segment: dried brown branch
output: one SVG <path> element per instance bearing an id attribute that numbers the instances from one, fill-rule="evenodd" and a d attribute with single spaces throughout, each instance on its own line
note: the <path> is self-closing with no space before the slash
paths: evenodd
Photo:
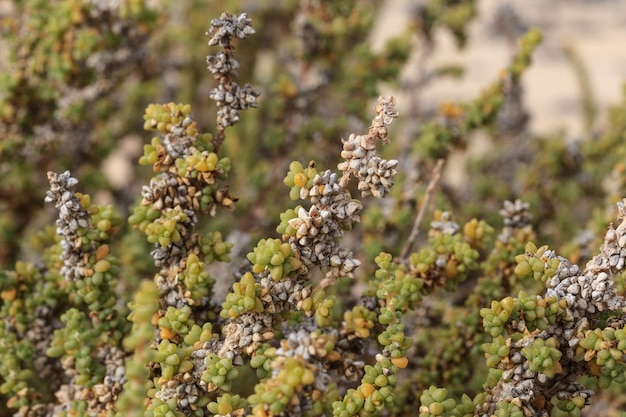
<path id="1" fill-rule="evenodd" d="M 401 253 L 401 259 L 406 259 L 411 251 L 415 241 L 419 233 L 419 228 L 427 208 L 434 193 L 436 186 L 440 179 L 444 161 L 444 159 L 439 159 L 433 171 L 431 179 L 427 187 L 423 202 L 416 217 L 410 234 Z"/>

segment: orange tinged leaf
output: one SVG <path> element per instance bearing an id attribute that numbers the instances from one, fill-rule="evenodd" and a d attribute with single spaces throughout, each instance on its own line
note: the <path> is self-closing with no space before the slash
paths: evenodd
<path id="1" fill-rule="evenodd" d="M 307 184 L 308 180 L 307 176 L 302 172 L 298 172 L 300 173 L 295 174 L 294 178 L 294 182 L 296 186 L 300 187 L 304 187 Z"/>
<path id="2" fill-rule="evenodd" d="M 398 367 L 399 368 L 403 369 L 407 367 L 408 363 L 408 359 L 405 357 L 401 357 L 399 358 L 392 358 L 391 361 L 393 365 Z"/>
<path id="3" fill-rule="evenodd" d="M 161 338 L 169 340 L 173 338 L 176 334 L 170 329 L 166 328 L 161 328 L 160 330 L 160 334 Z"/>
<path id="4" fill-rule="evenodd" d="M 95 253 L 96 261 L 102 260 L 103 259 L 108 255 L 109 251 L 109 247 L 107 244 L 103 244 L 96 249 Z"/>
<path id="5" fill-rule="evenodd" d="M 1 298 L 5 301 L 12 301 L 15 299 L 16 295 L 17 292 L 15 288 L 12 288 L 1 292 Z"/>
<path id="6" fill-rule="evenodd" d="M 364 383 L 360 386 L 360 390 L 364 397 L 367 398 L 375 391 L 375 386 L 369 383 Z"/>

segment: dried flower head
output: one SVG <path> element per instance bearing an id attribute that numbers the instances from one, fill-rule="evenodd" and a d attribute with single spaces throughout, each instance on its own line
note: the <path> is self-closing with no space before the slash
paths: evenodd
<path id="1" fill-rule="evenodd" d="M 63 249 L 61 257 L 64 264 L 60 272 L 70 281 L 82 278 L 86 272 L 86 262 L 83 254 L 91 250 L 83 247 L 82 235 L 90 225 L 91 217 L 88 211 L 84 209 L 79 198 L 74 190 L 79 181 L 72 177 L 68 170 L 61 174 L 57 174 L 53 172 L 48 172 L 48 179 L 50 183 L 50 190 L 46 193 L 45 202 L 54 204 L 59 211 L 59 217 L 56 222 L 57 226 L 57 233 L 63 237 L 61 244 Z"/>
<path id="2" fill-rule="evenodd" d="M 206 35 L 210 37 L 209 44 L 211 46 L 219 45 L 222 46 L 229 46 L 232 37 L 243 39 L 248 35 L 256 33 L 255 32 L 251 25 L 252 23 L 252 19 L 248 18 L 246 13 L 243 13 L 238 16 L 225 12 L 217 19 L 213 19 L 211 22 L 211 28 Z"/>

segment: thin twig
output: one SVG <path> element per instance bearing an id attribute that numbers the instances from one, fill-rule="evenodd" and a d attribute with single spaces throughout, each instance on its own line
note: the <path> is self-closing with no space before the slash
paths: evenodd
<path id="1" fill-rule="evenodd" d="M 406 259 L 410 252 L 416 239 L 419 234 L 419 227 L 423 218 L 430 201 L 434 193 L 436 186 L 440 179 L 443 165 L 444 163 L 444 159 L 439 159 L 433 171 L 431 179 L 427 187 L 423 203 L 416 217 L 410 234 L 401 253 L 401 259 Z"/>

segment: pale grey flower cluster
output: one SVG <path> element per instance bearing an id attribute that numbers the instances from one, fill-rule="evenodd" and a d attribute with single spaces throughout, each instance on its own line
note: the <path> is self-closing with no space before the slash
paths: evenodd
<path id="1" fill-rule="evenodd" d="M 235 364 L 241 362 L 241 353 L 252 354 L 260 347 L 262 343 L 274 339 L 274 325 L 278 315 L 266 312 L 254 313 L 246 312 L 234 318 L 231 318 L 223 331 L 226 336 L 224 341 L 218 351 L 218 356 L 233 359 Z"/>
<path id="2" fill-rule="evenodd" d="M 384 160 L 377 154 L 376 149 L 375 138 L 368 136 L 351 134 L 347 140 L 343 140 L 343 149 L 341 156 L 347 161 L 342 163 L 338 166 L 340 170 L 344 171 L 344 175 L 348 174 L 352 174 L 359 179 L 358 187 L 363 197 L 371 195 L 377 198 L 382 198 L 389 190 L 393 184 L 393 179 L 397 173 L 396 169 L 398 162 L 397 160 Z"/>
<path id="3" fill-rule="evenodd" d="M 197 222 L 197 215 L 196 211 L 199 207 L 199 195 L 195 192 L 190 192 L 193 196 L 189 197 L 189 188 L 195 188 L 181 182 L 179 177 L 169 172 L 162 172 L 157 176 L 151 178 L 149 186 L 142 186 L 143 205 L 152 207 L 166 213 L 177 210 L 186 215 L 186 221 L 178 223 L 185 225 L 181 230 L 181 236 L 190 236 L 192 230 Z M 187 256 L 187 240 L 183 238 L 177 242 L 172 242 L 166 246 L 156 243 L 155 248 L 151 253 L 156 266 L 168 269 L 173 265 L 177 265 L 181 259 Z M 157 282 L 163 290 L 168 286 L 165 282 L 169 280 L 164 278 L 164 282 Z M 179 284 L 177 282 L 169 284 L 175 287 Z M 163 277 L 169 276 L 164 271 Z"/>
<path id="4" fill-rule="evenodd" d="M 233 82 L 226 84 L 221 84 L 210 92 L 209 98 L 215 101 L 218 107 L 217 117 L 219 125 L 224 128 L 234 125 L 239 122 L 239 113 L 243 110 L 257 107 L 257 98 L 260 94 L 260 92 L 252 88 L 250 84 L 245 84 L 243 88 Z"/>
<path id="5" fill-rule="evenodd" d="M 398 114 L 395 109 L 395 102 L 394 97 L 387 99 L 380 97 L 375 108 L 377 115 L 373 120 L 367 135 L 357 135 L 351 134 L 347 140 L 342 140 L 343 146 L 341 157 L 346 160 L 337 166 L 343 173 L 342 182 L 347 182 L 349 176 L 353 175 L 359 179 L 358 187 L 363 197 L 371 195 L 377 198 L 382 198 L 389 190 L 393 184 L 393 179 L 397 173 L 396 168 L 398 164 L 398 160 L 388 160 L 382 159 L 376 150 L 376 143 L 378 139 L 388 144 L 388 133 L 386 125 L 390 124 Z"/>
<path id="6" fill-rule="evenodd" d="M 363 207 L 361 202 L 352 198 L 350 193 L 341 182 L 338 175 L 327 169 L 323 174 L 318 173 L 313 180 L 313 185 L 310 189 L 306 187 L 301 188 L 300 198 L 304 199 L 308 199 L 320 210 L 328 211 L 330 216 L 341 226 L 345 224 L 350 224 L 361 221 L 359 215 Z"/>
<path id="7" fill-rule="evenodd" d="M 284 337 L 276 351 L 276 357 L 288 357 L 301 358 L 314 369 L 316 377 L 312 387 L 323 392 L 328 389 L 328 385 L 339 380 L 355 381 L 362 377 L 365 364 L 363 360 L 363 350 L 360 341 L 349 339 L 344 332 L 331 328 L 325 328 L 322 333 L 313 319 L 309 319 L 292 327 L 284 324 L 282 330 Z M 273 372 L 278 373 L 280 368 L 276 367 Z M 329 345 L 334 346 L 332 350 L 327 349 Z"/>
<path id="8" fill-rule="evenodd" d="M 214 74 L 227 74 L 232 72 L 239 68 L 239 62 L 222 51 L 220 51 L 215 55 L 207 56 L 207 62 L 209 71 Z"/>
<path id="9" fill-rule="evenodd" d="M 284 279 L 277 281 L 271 278 L 270 274 L 266 272 L 260 275 L 260 281 L 261 288 L 266 289 L 260 297 L 264 307 L 264 311 L 271 313 L 279 313 L 284 311 L 297 310 L 301 310 L 302 301 L 311 295 L 312 291 L 311 284 L 301 279 Z"/>
<path id="10" fill-rule="evenodd" d="M 576 265 L 571 266 L 567 260 L 560 258 L 561 262 L 556 275 L 549 281 L 546 296 L 555 296 L 559 299 L 564 298 L 571 313 L 572 319 L 576 320 L 585 317 L 593 321 L 598 318 L 598 313 L 610 311 L 617 312 L 626 308 L 626 299 L 618 295 L 613 277 L 624 270 L 626 259 L 626 205 L 621 201 L 618 205 L 618 219 L 620 223 L 616 229 L 611 225 L 605 235 L 604 243 L 600 249 L 600 253 L 592 258 L 581 273 Z"/>
<path id="11" fill-rule="evenodd" d="M 242 87 L 233 81 L 240 63 L 234 58 L 234 48 L 231 42 L 234 38 L 243 39 L 247 36 L 256 33 L 251 25 L 252 21 L 245 13 L 237 16 L 224 12 L 219 19 L 213 19 L 211 23 L 211 29 L 205 34 L 210 38 L 209 42 L 210 46 L 218 45 L 224 49 L 215 55 L 207 56 L 208 69 L 218 81 L 219 85 L 210 91 L 209 98 L 215 101 L 218 107 L 217 116 L 218 133 L 215 141 L 216 147 L 220 146 L 224 139 L 224 129 L 239 122 L 239 113 L 244 109 L 257 107 L 257 98 L 261 92 L 252 88 L 251 84 L 246 84 Z"/>
<path id="12" fill-rule="evenodd" d="M 431 229 L 445 234 L 452 235 L 456 234 L 460 229 L 460 225 L 452 219 L 451 213 L 445 211 L 441 213 L 439 220 L 435 220 L 431 222 Z"/>
<path id="13" fill-rule="evenodd" d="M 499 212 L 503 219 L 504 226 L 498 237 L 499 240 L 503 242 L 508 242 L 513 236 L 515 232 L 524 228 L 530 227 L 532 217 L 529 211 L 530 204 L 517 199 L 515 202 L 507 201 L 504 202 L 503 207 Z"/>
<path id="14" fill-rule="evenodd" d="M 302 262 L 305 268 L 301 272 L 306 273 L 310 267 L 317 265 L 326 275 L 327 280 L 322 285 L 330 284 L 340 277 L 351 277 L 354 271 L 360 264 L 359 259 L 354 259 L 352 251 L 342 247 L 335 239 L 343 235 L 343 231 L 340 224 L 334 216 L 331 210 L 314 205 L 308 211 L 303 208 L 298 209 L 298 217 L 289 220 L 289 225 L 296 230 L 295 236 L 290 237 L 289 241 L 294 252 Z M 353 215 L 361 205 L 351 205 L 349 211 L 345 206 L 342 212 L 352 211 Z M 346 205 L 350 204 L 351 200 L 346 198 Z"/>
<path id="15" fill-rule="evenodd" d="M 82 390 L 82 399 L 87 401 L 89 405 L 89 410 L 97 410 L 98 413 L 105 414 L 114 410 L 116 401 L 124 386 L 127 381 L 125 369 L 125 361 L 127 357 L 127 353 L 112 346 L 105 345 L 98 353 L 98 357 L 105 365 L 105 374 L 101 383 L 96 384 L 89 390 Z"/>
<path id="16" fill-rule="evenodd" d="M 211 46 L 219 45 L 222 46 L 226 46 L 230 45 L 230 38 L 234 37 L 240 39 L 244 39 L 247 35 L 254 34 L 255 32 L 251 25 L 252 23 L 252 19 L 248 18 L 246 13 L 243 13 L 238 16 L 225 12 L 217 19 L 212 19 L 211 24 L 211 29 L 205 34 L 210 37 L 209 44 Z"/>
<path id="17" fill-rule="evenodd" d="M 387 161 L 381 158 L 376 151 L 376 139 L 387 141 L 387 125 L 398 115 L 394 108 L 395 100 L 391 98 L 379 98 L 376 114 L 368 135 L 357 135 L 351 134 L 348 140 L 342 140 L 343 146 L 342 157 L 347 160 L 337 166 L 343 173 L 343 177 L 329 170 L 315 176 L 311 187 L 301 187 L 300 194 L 301 199 L 309 199 L 314 205 L 308 210 L 300 207 L 295 218 L 289 220 L 289 226 L 296 230 L 296 234 L 288 239 L 292 248 L 305 267 L 301 272 L 305 274 L 311 266 L 317 265 L 325 274 L 325 279 L 319 284 L 323 287 L 331 285 L 341 277 L 352 277 L 355 270 L 360 264 L 351 251 L 341 246 L 336 240 L 343 235 L 344 231 L 360 220 L 359 215 L 363 207 L 360 201 L 353 199 L 347 187 L 352 174 L 359 179 L 358 187 L 363 196 L 383 197 L 393 184 L 393 178 L 397 173 L 395 168 L 399 162 L 395 160 Z"/>
<path id="18" fill-rule="evenodd" d="M 86 272 L 86 266 L 82 238 L 82 234 L 90 225 L 91 217 L 88 211 L 83 208 L 74 190 L 79 181 L 72 177 L 68 170 L 61 174 L 48 172 L 48 178 L 50 185 L 50 190 L 46 192 L 45 202 L 53 204 L 59 211 L 59 216 L 56 222 L 58 234 L 63 237 L 61 244 L 63 251 L 61 258 L 64 264 L 60 271 L 61 275 L 65 276 L 67 280 L 72 281 L 83 278 Z"/>
<path id="19" fill-rule="evenodd" d="M 191 411 L 197 408 L 196 403 L 200 397 L 206 395 L 207 389 L 207 384 L 194 376 L 192 372 L 187 372 L 182 374 L 182 379 L 172 379 L 166 382 L 160 390 L 155 393 L 155 398 L 165 402 L 172 399 L 175 399 L 179 408 L 190 415 Z"/>
<path id="20" fill-rule="evenodd" d="M 520 229 L 530 224 L 532 217 L 528 211 L 530 206 L 529 204 L 518 199 L 513 202 L 507 200 L 503 203 L 503 208 L 498 212 L 503 218 L 505 228 L 516 228 Z"/>
<path id="21" fill-rule="evenodd" d="M 263 313 L 248 312 L 230 319 L 225 326 L 225 339 L 217 345 L 214 351 L 221 357 L 232 359 L 235 364 L 242 363 L 241 353 L 251 355 L 265 342 L 274 338 L 274 329 L 280 313 L 300 309 L 303 300 L 312 294 L 311 284 L 297 278 L 288 277 L 278 281 L 273 280 L 267 271 L 256 275 L 262 289 L 260 297 L 263 304 Z"/>
<path id="22" fill-rule="evenodd" d="M 315 370 L 316 376 L 314 384 L 317 389 L 323 392 L 327 390 L 327 384 L 333 381 L 332 377 L 322 365 L 323 357 L 327 355 L 326 351 L 317 347 L 311 337 L 314 329 L 308 329 L 304 326 L 299 326 L 295 328 L 285 328 L 285 338 L 283 342 L 276 352 L 277 356 L 294 357 L 299 357 L 304 359 L 306 363 L 315 366 Z"/>

